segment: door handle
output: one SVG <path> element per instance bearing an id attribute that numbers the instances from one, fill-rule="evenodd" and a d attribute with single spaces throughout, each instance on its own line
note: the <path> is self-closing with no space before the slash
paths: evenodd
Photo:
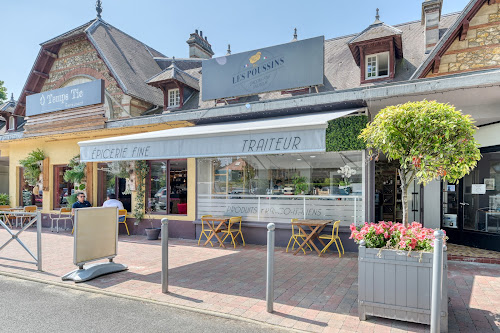
<path id="1" fill-rule="evenodd" d="M 465 202 L 461 202 L 460 205 L 463 206 L 469 206 L 470 204 Z"/>

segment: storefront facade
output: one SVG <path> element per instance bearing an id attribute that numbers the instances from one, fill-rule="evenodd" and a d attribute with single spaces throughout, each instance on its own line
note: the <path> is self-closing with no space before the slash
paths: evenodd
<path id="1" fill-rule="evenodd" d="M 152 89 L 137 100 L 138 91 L 125 93 L 139 83 L 123 82 L 128 75 L 110 61 L 99 62 L 100 55 L 93 59 L 103 70 L 81 60 L 74 45 L 82 46 L 81 52 L 99 38 L 100 19 L 88 26 L 87 38 L 56 39 L 47 45 L 49 53 L 41 52 L 56 64 L 51 69 L 37 68 L 37 72 L 48 73 L 50 85 L 41 85 L 30 79 L 20 100 L 21 108 L 27 94 L 83 83 L 90 78 L 105 80 L 106 98 L 98 107 L 105 119 L 91 125 L 101 127 L 56 134 L 42 132 L 47 120 L 33 116 L 26 124 L 26 133 L 22 137 L 3 141 L 1 151 L 9 156 L 10 194 L 17 206 L 25 201 L 42 205 L 44 212 L 52 212 L 64 203 L 65 194 L 74 190 L 60 178 L 70 159 L 80 153 L 87 166 L 87 192 L 94 205 L 100 205 L 109 193 L 117 194 L 132 215 L 139 202 L 145 214 L 139 226 L 133 226 L 134 219 L 127 220 L 134 233 L 141 234 L 146 226 L 159 226 L 161 217 L 169 217 L 172 237 L 199 238 L 200 217 L 207 214 L 242 216 L 246 239 L 251 243 L 265 243 L 266 222 L 274 222 L 278 226 L 277 243 L 281 245 L 288 243 L 291 218 L 341 219 L 341 235 L 347 248 L 354 249 L 354 243 L 347 241 L 349 224 L 381 219 L 399 221 L 401 214 L 397 176 L 391 163 L 368 161 L 364 147 L 357 137 L 363 126 L 385 106 L 426 99 L 452 104 L 477 120 L 482 133 L 499 121 L 497 92 L 499 82 L 496 38 L 500 5 L 483 0 L 472 1 L 461 13 L 441 15 L 441 3 L 424 1 L 421 20 L 391 27 L 377 19 L 359 34 L 329 39 L 318 37 L 303 42 L 315 44 L 305 52 L 292 53 L 300 48 L 296 38 L 290 43 L 210 60 L 213 67 L 202 71 L 201 58 L 210 59 L 213 53 L 207 40 L 197 30 L 188 40 L 198 58 L 180 59 L 167 58 L 153 50 L 155 70 L 141 81 L 142 88 Z M 476 171 L 455 187 L 455 200 L 450 186 L 435 181 L 424 189 L 414 183 L 410 202 L 412 219 L 422 221 L 426 227 L 443 227 L 451 234 L 460 231 L 454 238 L 466 244 L 469 232 L 484 236 L 485 241 L 474 241 L 475 246 L 490 247 L 497 231 L 495 210 L 496 177 L 494 169 L 495 149 L 500 143 L 495 135 L 489 135 L 487 144 L 481 141 L 484 157 Z M 18 162 L 35 148 L 43 149 L 49 158 L 46 187 L 36 195 L 31 187 L 23 190 L 22 173 Z M 290 118 L 335 113 L 335 117 L 322 119 L 307 140 L 296 133 L 307 134 L 307 121 L 296 122 L 290 130 Z M 144 192 L 138 196 L 135 161 L 147 161 L 147 174 L 144 178 Z M 472 194 L 472 184 L 485 183 L 492 189 L 482 194 Z M 60 51 L 72 65 L 66 68 L 49 54 Z M 317 66 L 310 68 L 311 75 L 304 74 L 305 60 L 314 58 Z M 87 141 L 95 141 L 89 146 L 116 145 L 101 150 L 84 148 Z M 79 114 L 81 109 L 58 111 L 60 115 Z M 132 146 L 130 139 L 151 144 Z M 209 97 L 203 97 L 203 87 L 210 86 Z M 258 122 L 268 122 L 268 127 L 258 128 Z M 449 222 L 455 219 L 459 228 L 450 227 Z M 125 173 L 109 172 L 120 167 Z M 489 34 L 484 43 L 480 40 L 485 33 Z M 58 120 L 55 112 L 47 118 Z M 222 70 L 219 66 L 232 64 Z"/>

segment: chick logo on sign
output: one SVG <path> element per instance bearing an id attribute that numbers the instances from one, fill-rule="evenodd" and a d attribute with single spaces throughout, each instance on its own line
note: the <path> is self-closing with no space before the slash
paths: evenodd
<path id="1" fill-rule="evenodd" d="M 240 85 L 250 92 L 258 90 L 265 90 L 273 81 L 276 76 L 278 70 L 285 67 L 285 58 L 283 55 L 275 56 L 266 50 L 262 50 L 250 54 L 240 66 L 240 72 L 233 76 L 232 81 L 233 85 Z"/>

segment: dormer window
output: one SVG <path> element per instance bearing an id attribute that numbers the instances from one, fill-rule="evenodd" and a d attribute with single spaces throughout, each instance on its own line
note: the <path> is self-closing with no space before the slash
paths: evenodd
<path id="1" fill-rule="evenodd" d="M 168 107 L 179 107 L 180 103 L 180 92 L 178 88 L 174 89 L 172 89 L 168 90 L 168 97 L 169 95 L 168 102 Z"/>
<path id="2" fill-rule="evenodd" d="M 385 77 L 389 76 L 389 52 L 383 52 L 378 54 L 366 55 L 366 62 L 365 78 L 366 80 Z"/>

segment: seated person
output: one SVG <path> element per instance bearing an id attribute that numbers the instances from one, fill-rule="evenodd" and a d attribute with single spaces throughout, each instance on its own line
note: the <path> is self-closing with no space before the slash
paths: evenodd
<path id="1" fill-rule="evenodd" d="M 103 203 L 102 207 L 115 207 L 119 209 L 120 210 L 124 209 L 123 203 L 120 201 L 116 199 L 116 195 L 113 193 L 112 193 L 107 196 L 107 200 Z M 125 220 L 125 216 L 119 216 L 119 222 L 124 222 Z"/>
<path id="2" fill-rule="evenodd" d="M 281 190 L 283 188 L 282 183 L 282 181 L 280 180 L 276 180 L 276 182 L 274 186 L 274 190 Z"/>
<path id="3" fill-rule="evenodd" d="M 72 206 L 72 214 L 74 214 L 74 209 L 79 208 L 85 208 L 92 207 L 92 206 L 90 202 L 85 200 L 86 195 L 82 192 L 81 192 L 77 194 L 77 200 Z"/>

